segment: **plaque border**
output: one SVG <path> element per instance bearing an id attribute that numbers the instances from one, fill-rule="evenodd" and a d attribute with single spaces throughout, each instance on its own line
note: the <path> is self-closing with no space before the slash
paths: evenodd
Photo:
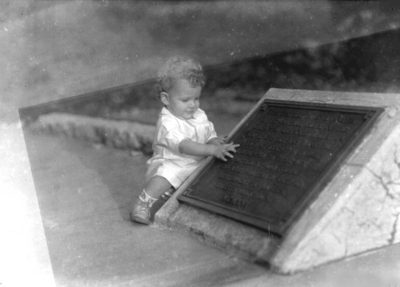
<path id="1" fill-rule="evenodd" d="M 227 141 L 229 141 L 238 133 L 243 129 L 245 124 L 249 121 L 262 109 L 268 108 L 268 105 L 281 106 L 309 109 L 323 109 L 331 111 L 333 109 L 340 111 L 358 113 L 363 113 L 367 118 L 364 123 L 349 140 L 343 146 L 338 152 L 332 163 L 327 166 L 313 185 L 309 188 L 309 192 L 299 203 L 295 205 L 293 211 L 287 220 L 283 220 L 278 224 L 269 222 L 265 219 L 261 219 L 257 217 L 249 215 L 238 210 L 229 209 L 224 206 L 217 203 L 208 202 L 201 198 L 190 195 L 190 186 L 196 179 L 204 174 L 207 170 L 217 159 L 210 157 L 210 160 L 198 170 L 195 171 L 196 175 L 188 179 L 190 182 L 185 183 L 186 190 L 176 198 L 180 201 L 188 204 L 241 222 L 264 230 L 279 236 L 284 236 L 287 232 L 289 228 L 301 215 L 305 210 L 307 205 L 311 204 L 316 198 L 319 193 L 339 171 L 341 164 L 353 151 L 367 135 L 378 118 L 383 113 L 384 108 L 380 107 L 326 104 L 310 102 L 288 101 L 269 99 L 261 99 L 255 106 L 238 124 L 229 135 Z"/>

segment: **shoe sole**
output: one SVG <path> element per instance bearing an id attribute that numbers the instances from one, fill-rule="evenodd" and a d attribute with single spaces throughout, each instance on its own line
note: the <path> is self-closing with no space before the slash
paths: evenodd
<path id="1" fill-rule="evenodd" d="M 150 220 L 146 220 L 145 218 L 138 217 L 134 215 L 131 212 L 130 214 L 130 219 L 135 222 L 143 224 L 148 225 L 151 223 Z"/>

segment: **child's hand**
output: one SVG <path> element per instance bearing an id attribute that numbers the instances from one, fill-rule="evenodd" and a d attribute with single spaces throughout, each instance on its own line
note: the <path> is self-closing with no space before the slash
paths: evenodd
<path id="1" fill-rule="evenodd" d="M 214 138 L 208 142 L 208 144 L 219 145 L 226 144 L 226 140 L 228 136 L 223 136 L 225 137 L 218 137 Z"/>
<path id="2" fill-rule="evenodd" d="M 228 161 L 226 157 L 233 158 L 232 152 L 234 153 L 236 152 L 236 148 L 240 146 L 239 144 L 235 144 L 232 142 L 228 144 L 215 145 L 214 157 L 215 157 L 224 161 Z"/>

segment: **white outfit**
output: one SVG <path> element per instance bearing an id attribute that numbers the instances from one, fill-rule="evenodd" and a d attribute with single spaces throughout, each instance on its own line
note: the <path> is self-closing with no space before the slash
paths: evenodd
<path id="1" fill-rule="evenodd" d="M 174 116 L 165 106 L 161 111 L 156 127 L 156 131 L 152 146 L 154 153 L 151 159 L 147 161 L 146 183 L 154 176 L 161 176 L 167 179 L 174 188 L 178 188 L 200 164 L 206 157 L 204 156 L 193 156 L 184 154 L 179 152 L 179 145 L 181 141 L 187 139 L 198 143 L 205 144 L 211 139 L 217 137 L 213 124 L 208 119 L 204 111 L 199 109 L 195 112 L 192 119 L 187 120 Z"/>

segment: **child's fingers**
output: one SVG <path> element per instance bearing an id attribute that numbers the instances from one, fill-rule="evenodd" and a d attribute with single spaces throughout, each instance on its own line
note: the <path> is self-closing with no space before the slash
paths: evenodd
<path id="1" fill-rule="evenodd" d="M 227 152 L 226 152 L 225 156 L 227 156 L 231 158 L 233 158 L 233 155 L 231 153 Z"/>
<path id="2" fill-rule="evenodd" d="M 227 157 L 231 158 L 234 156 L 227 150 L 223 150 L 219 158 L 224 161 L 227 161 Z"/>
<path id="3" fill-rule="evenodd" d="M 228 144 L 223 144 L 221 147 L 220 154 L 216 157 L 224 161 L 227 161 L 228 158 L 232 158 L 235 156 L 231 153 L 236 153 L 236 148 L 240 146 L 239 144 L 235 144 L 232 142 Z"/>
<path id="4" fill-rule="evenodd" d="M 227 158 L 226 160 L 225 155 L 221 155 L 219 158 L 224 161 L 227 161 Z"/>
<path id="5" fill-rule="evenodd" d="M 217 138 L 214 142 L 214 144 L 221 145 L 226 144 L 226 141 L 221 138 Z"/>
<path id="6" fill-rule="evenodd" d="M 241 145 L 239 144 L 235 144 L 232 142 L 231 141 L 228 145 L 235 147 L 239 147 Z"/>
<path id="7" fill-rule="evenodd" d="M 226 145 L 227 150 L 234 152 L 236 152 L 236 148 L 240 145 Z"/>

